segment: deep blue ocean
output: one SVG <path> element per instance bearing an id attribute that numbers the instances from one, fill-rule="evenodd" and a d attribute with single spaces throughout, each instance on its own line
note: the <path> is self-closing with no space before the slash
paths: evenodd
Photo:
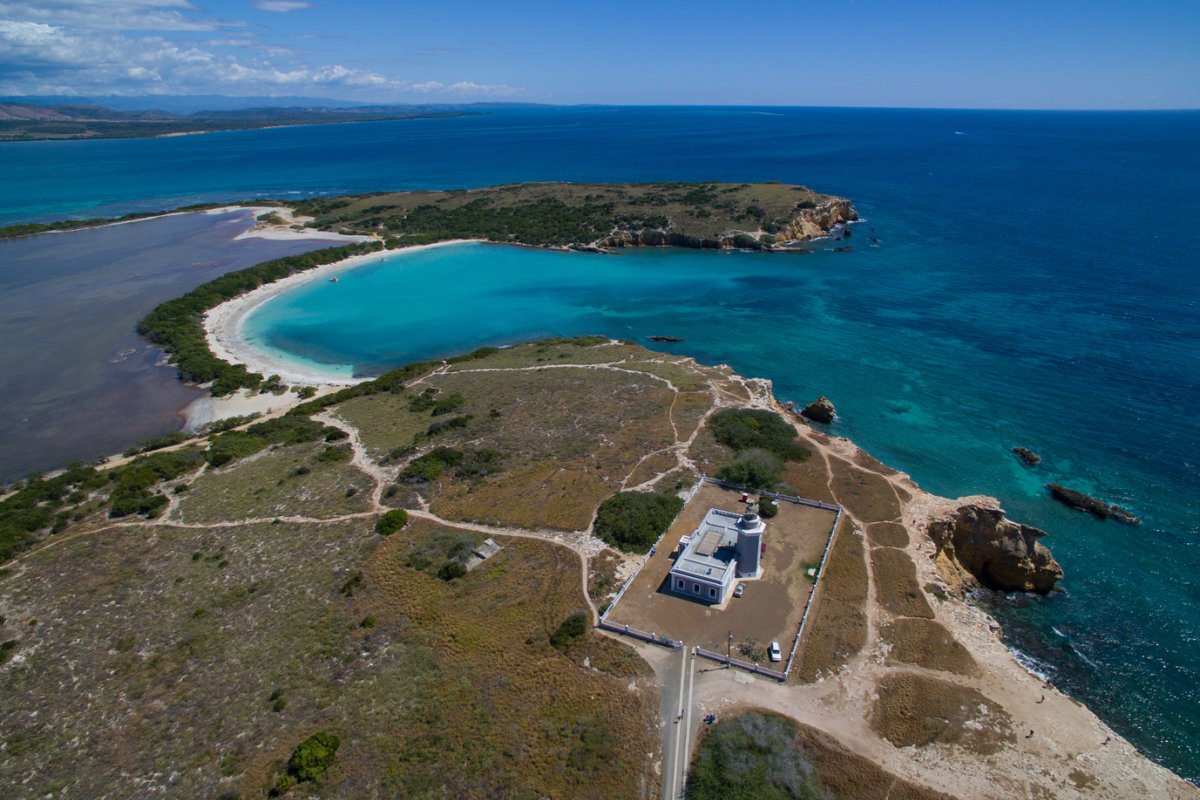
<path id="1" fill-rule="evenodd" d="M 729 108 L 582 108 L 509 110 L 465 118 L 290 128 L 161 139 L 7 144 L 0 147 L 0 223 L 174 207 L 187 202 L 393 189 L 467 187 L 519 181 L 780 180 L 851 198 L 866 221 L 854 227 L 853 252 L 793 256 L 647 251 L 604 257 L 474 245 L 415 254 L 294 293 L 263 310 L 252 326 L 265 342 L 317 360 L 355 364 L 362 370 L 535 335 L 595 332 L 631 338 L 660 334 L 686 337 L 671 349 L 774 381 L 778 396 L 803 402 L 826 393 L 841 412 L 836 429 L 939 495 L 998 495 L 1013 518 L 1041 527 L 1066 573 L 1063 595 L 990 600 L 1012 646 L 1150 755 L 1190 779 L 1200 778 L 1200 241 L 1200 114 Z M 1145 519 L 1139 528 L 1100 522 L 1051 502 L 1042 486 L 1056 480 L 1125 506 Z M 1046 459 L 1038 469 L 1024 468 L 1008 450 L 1028 446 Z M 354 314 L 360 303 L 374 303 L 371 323 Z"/>

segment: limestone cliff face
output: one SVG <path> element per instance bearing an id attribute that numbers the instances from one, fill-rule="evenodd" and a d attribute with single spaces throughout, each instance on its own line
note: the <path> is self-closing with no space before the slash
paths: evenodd
<path id="1" fill-rule="evenodd" d="M 777 241 L 807 240 L 826 235 L 838 223 L 858 220 L 858 214 L 846 198 L 831 198 L 810 209 L 801 209 L 796 218 L 777 234 Z"/>
<path id="2" fill-rule="evenodd" d="M 968 588 L 978 585 L 997 590 L 1048 593 L 1063 576 L 1063 570 L 1048 549 L 1038 541 L 1046 532 L 1007 519 L 998 504 L 986 502 L 987 498 L 971 498 L 947 513 L 935 517 L 928 523 L 928 534 L 937 547 L 935 558 L 939 571 L 952 585 Z"/>
<path id="3" fill-rule="evenodd" d="M 734 230 L 703 236 L 692 235 L 669 229 L 649 229 L 617 231 L 595 242 L 591 246 L 602 248 L 612 248 L 644 246 L 668 246 L 707 249 L 716 249 L 736 247 L 757 247 L 768 250 L 772 249 L 770 245 L 758 245 L 757 240 L 758 232 Z M 848 199 L 835 197 L 823 201 L 814 208 L 797 210 L 797 216 L 776 234 L 776 242 L 805 241 L 826 235 L 839 223 L 856 220 L 858 216 Z"/>
<path id="4" fill-rule="evenodd" d="M 704 238 L 687 235 L 677 232 L 658 229 L 644 229 L 636 231 L 620 231 L 594 243 L 598 247 L 654 246 L 669 246 L 693 248 L 714 249 L 733 246 L 731 237 L 713 238 Z"/>

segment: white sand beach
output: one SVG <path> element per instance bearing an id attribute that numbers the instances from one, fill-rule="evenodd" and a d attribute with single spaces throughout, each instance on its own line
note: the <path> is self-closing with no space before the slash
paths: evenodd
<path id="1" fill-rule="evenodd" d="M 243 335 L 244 320 L 256 309 L 280 294 L 310 282 L 326 280 L 340 273 L 373 261 L 433 248 L 463 243 L 471 240 L 453 240 L 390 251 L 386 250 L 350 258 L 292 275 L 235 298 L 212 309 L 205 315 L 204 324 L 209 349 L 218 357 L 231 363 L 244 364 L 249 370 L 265 375 L 279 375 L 283 382 L 295 385 L 328 386 L 343 386 L 360 382 L 365 379 L 348 376 L 348 367 L 323 369 L 318 365 L 295 360 L 254 347 Z"/>

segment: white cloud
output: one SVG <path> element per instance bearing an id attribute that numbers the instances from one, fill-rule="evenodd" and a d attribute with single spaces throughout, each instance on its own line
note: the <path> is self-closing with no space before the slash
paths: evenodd
<path id="1" fill-rule="evenodd" d="M 256 94 L 313 92 L 372 102 L 395 102 L 406 97 L 459 99 L 518 95 L 522 90 L 506 85 L 467 81 L 444 82 L 435 80 L 416 82 L 338 63 L 317 64 L 307 61 L 305 53 L 261 39 L 258 31 L 239 22 L 210 20 L 186 0 L 33 0 L 28 4 L 0 0 L 0 94 Z M 300 0 L 261 0 L 263 5 L 300 7 Z M 196 37 L 193 32 L 222 30 L 217 36 Z"/>
<path id="2" fill-rule="evenodd" d="M 520 88 L 502 84 L 484 84 L 467 81 L 459 81 L 449 84 L 438 81 L 427 81 L 419 83 L 404 83 L 405 87 L 413 91 L 428 94 L 464 94 L 498 96 L 510 96 L 522 92 Z"/>
<path id="3" fill-rule="evenodd" d="M 28 2 L 14 2 L 10 0 L 0 0 L 0 18 L 12 21 L 23 21 L 49 23 L 93 30 L 186 31 L 210 31 L 231 23 L 197 16 L 198 10 L 186 0 L 32 0 Z"/>
<path id="4" fill-rule="evenodd" d="M 266 11 L 283 13 L 311 8 L 312 4 L 308 2 L 303 2 L 299 0 L 255 0 L 254 4 L 256 8 Z"/>

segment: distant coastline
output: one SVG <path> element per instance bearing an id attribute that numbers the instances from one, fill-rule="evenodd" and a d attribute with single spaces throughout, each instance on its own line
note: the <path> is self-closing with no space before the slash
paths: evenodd
<path id="1" fill-rule="evenodd" d="M 22 103 L 0 102 L 0 142 L 176 137 L 218 132 L 315 125 L 459 117 L 479 112 L 459 110 L 420 110 L 398 107 L 306 108 L 254 108 L 231 111 L 207 111 L 190 114 L 175 114 L 163 111 L 124 112 L 94 105 L 56 105 L 46 106 Z"/>

